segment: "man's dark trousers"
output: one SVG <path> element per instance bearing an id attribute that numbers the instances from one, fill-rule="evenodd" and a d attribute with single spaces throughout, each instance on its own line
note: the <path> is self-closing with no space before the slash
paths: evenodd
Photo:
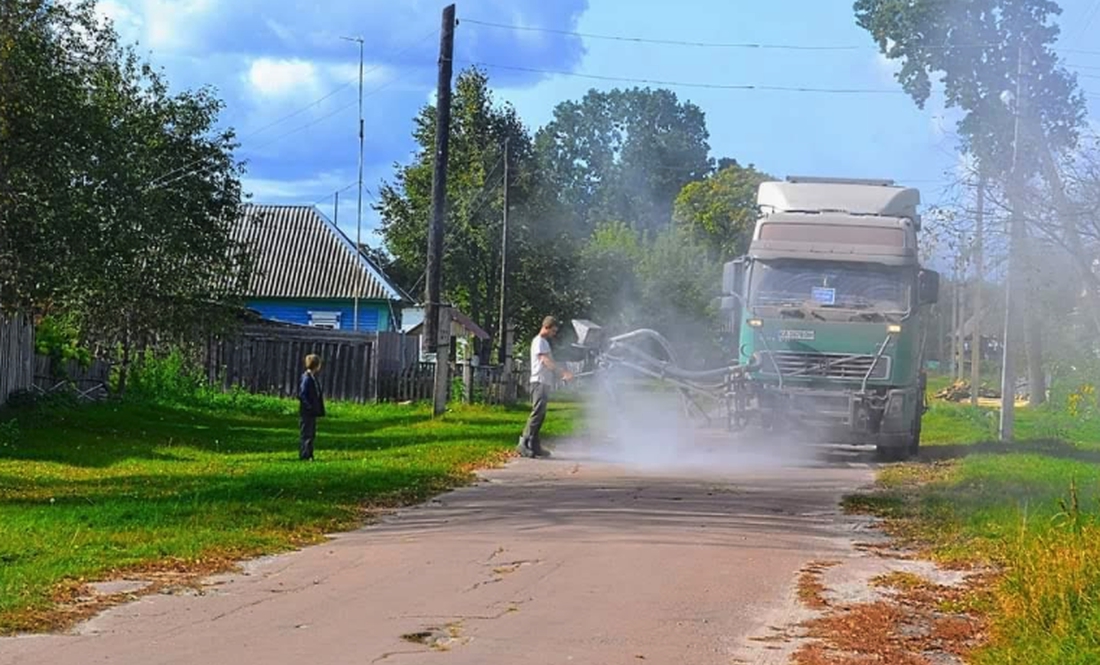
<path id="1" fill-rule="evenodd" d="M 316 432 L 316 426 L 317 420 L 315 416 L 304 413 L 300 415 L 300 459 L 304 460 L 313 458 L 314 451 L 313 449 Z"/>
<path id="2" fill-rule="evenodd" d="M 532 397 L 532 409 L 523 433 L 523 446 L 536 455 L 544 454 L 540 442 L 540 431 L 545 419 L 550 391 L 550 387 L 543 383 L 537 382 L 531 385 Z"/>

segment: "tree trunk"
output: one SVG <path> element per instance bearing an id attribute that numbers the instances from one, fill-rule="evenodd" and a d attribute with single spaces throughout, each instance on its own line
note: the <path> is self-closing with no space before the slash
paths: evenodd
<path id="1" fill-rule="evenodd" d="M 128 377 L 128 373 L 130 368 L 132 340 L 128 329 L 125 334 L 124 341 L 122 347 L 122 357 L 119 370 L 118 391 L 119 396 L 125 396 Z"/>
<path id="2" fill-rule="evenodd" d="M 1044 175 L 1051 187 L 1055 209 L 1062 226 L 1064 245 L 1073 258 L 1084 284 L 1084 306 L 1094 327 L 1096 333 L 1100 335 L 1100 281 L 1093 270 L 1093 257 L 1089 252 L 1086 244 L 1082 242 L 1075 212 L 1066 195 L 1064 183 L 1048 144 L 1039 152 L 1039 162 Z"/>
<path id="3" fill-rule="evenodd" d="M 975 274 L 972 288 L 973 316 L 973 324 L 970 331 L 971 337 L 971 404 L 976 407 L 978 403 L 981 381 L 982 319 L 982 291 L 984 276 L 984 208 L 985 178 L 980 176 L 978 184 L 975 223 L 974 258 Z"/>
<path id="4" fill-rule="evenodd" d="M 938 333 L 937 356 L 942 371 L 946 368 L 947 356 L 946 341 L 947 337 L 946 330 L 946 314 L 944 310 L 943 302 L 942 301 L 936 305 L 936 320 Z"/>
<path id="5" fill-rule="evenodd" d="M 1046 400 L 1046 390 L 1043 360 L 1042 327 L 1042 319 L 1037 311 L 1038 307 L 1029 307 L 1026 331 L 1026 336 L 1029 382 L 1029 405 L 1033 407 L 1044 404 Z"/>
<path id="6" fill-rule="evenodd" d="M 965 283 L 960 272 L 960 277 L 956 287 L 956 296 L 958 303 L 958 316 L 956 332 L 956 380 L 960 382 L 964 380 L 965 376 L 965 359 L 966 361 L 965 344 L 966 309 L 965 296 Z"/>

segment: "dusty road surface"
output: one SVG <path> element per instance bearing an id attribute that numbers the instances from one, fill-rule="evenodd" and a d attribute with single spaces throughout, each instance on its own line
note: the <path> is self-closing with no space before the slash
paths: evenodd
<path id="1" fill-rule="evenodd" d="M 656 663 L 700 665 L 786 662 L 778 647 L 752 647 L 751 638 L 797 614 L 793 588 L 800 569 L 811 561 L 850 556 L 855 535 L 836 514 L 839 497 L 872 481 L 872 470 L 866 460 L 730 465 L 702 464 L 710 473 L 688 470 L 641 471 L 599 461 L 581 449 L 564 443 L 552 460 L 522 460 L 484 474 L 480 483 L 388 517 L 382 522 L 302 551 L 244 564 L 244 572 L 208 580 L 201 593 L 150 595 L 102 614 L 68 634 L 0 639 L 0 665 L 113 665 L 432 664 L 456 665 L 581 663 L 606 665 Z"/>

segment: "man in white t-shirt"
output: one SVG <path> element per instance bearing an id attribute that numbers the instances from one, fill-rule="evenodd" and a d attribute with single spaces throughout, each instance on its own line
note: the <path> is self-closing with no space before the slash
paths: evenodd
<path id="1" fill-rule="evenodd" d="M 555 317 L 548 316 L 544 319 L 540 332 L 533 339 L 530 348 L 530 384 L 532 400 L 532 410 L 516 451 L 526 457 L 548 457 L 549 453 L 542 448 L 539 439 L 539 434 L 545 418 L 549 396 L 555 382 L 555 375 L 559 374 L 567 382 L 574 377 L 569 371 L 559 367 L 554 363 L 550 341 L 557 333 L 559 327 Z"/>

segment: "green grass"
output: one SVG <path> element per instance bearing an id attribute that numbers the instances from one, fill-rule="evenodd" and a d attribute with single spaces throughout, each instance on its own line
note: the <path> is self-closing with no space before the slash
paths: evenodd
<path id="1" fill-rule="evenodd" d="M 950 562 L 993 563 L 1003 572 L 992 590 L 986 611 L 990 624 L 990 641 L 967 660 L 978 665 L 1082 665 L 1100 661 L 1100 419 L 1075 417 L 1047 409 L 1017 409 L 1017 443 L 992 444 L 996 430 L 996 412 L 936 402 L 926 416 L 922 446 L 925 457 L 935 462 L 890 466 L 881 473 L 877 492 L 845 499 L 850 510 L 876 513 L 888 519 L 894 535 L 926 547 L 934 557 Z"/>
<path id="2" fill-rule="evenodd" d="M 331 405 L 330 416 L 319 423 L 315 463 L 297 461 L 297 420 L 294 403 L 260 398 L 224 397 L 191 407 L 117 403 L 77 409 L 54 408 L 0 416 L 0 633 L 46 628 L 57 623 L 56 599 L 82 581 L 106 578 L 123 571 L 170 566 L 194 570 L 215 569 L 237 558 L 280 551 L 322 539 L 324 534 L 356 527 L 364 521 L 367 507 L 407 504 L 463 483 L 473 467 L 493 464 L 512 450 L 526 418 L 526 409 L 460 407 L 433 421 L 428 407 Z M 553 406 L 544 430 L 548 436 L 566 434 L 574 425 L 575 406 L 560 402 Z"/>

